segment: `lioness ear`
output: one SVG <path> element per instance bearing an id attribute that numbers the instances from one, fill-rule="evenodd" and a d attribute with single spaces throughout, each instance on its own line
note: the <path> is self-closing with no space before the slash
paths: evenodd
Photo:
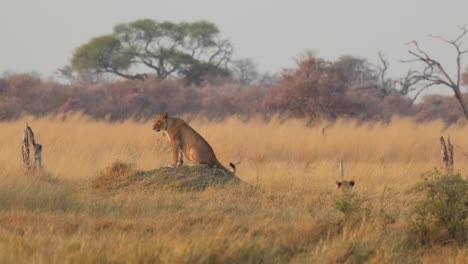
<path id="1" fill-rule="evenodd" d="M 168 114 L 166 111 L 163 115 L 163 118 L 166 119 L 167 119 L 168 115 Z"/>

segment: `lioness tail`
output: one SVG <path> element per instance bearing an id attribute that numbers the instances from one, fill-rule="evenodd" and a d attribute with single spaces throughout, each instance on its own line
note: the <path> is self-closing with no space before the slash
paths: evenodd
<path id="1" fill-rule="evenodd" d="M 230 167 L 234 170 L 233 171 L 232 173 L 235 174 L 236 170 L 236 165 L 232 163 L 229 163 Z"/>

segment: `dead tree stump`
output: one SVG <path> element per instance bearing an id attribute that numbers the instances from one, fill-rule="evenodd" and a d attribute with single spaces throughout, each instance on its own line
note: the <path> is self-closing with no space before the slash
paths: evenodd
<path id="1" fill-rule="evenodd" d="M 34 134 L 31 128 L 26 121 L 23 137 L 22 151 L 23 161 L 24 167 L 27 169 L 31 169 L 30 159 L 30 155 L 29 142 L 30 144 L 30 141 L 34 148 L 34 160 L 35 160 L 33 168 L 38 169 L 42 167 L 42 145 L 36 142 L 35 139 Z"/>
<path id="2" fill-rule="evenodd" d="M 29 141 L 29 137 L 28 124 L 26 121 L 26 125 L 24 130 L 22 148 L 22 154 L 23 162 L 25 169 L 29 169 L 30 165 L 30 160 Z"/>
<path id="3" fill-rule="evenodd" d="M 440 137 L 441 153 L 441 165 L 442 169 L 446 171 L 450 171 L 453 170 L 454 159 L 453 156 L 453 146 L 451 143 L 449 135 L 448 138 L 447 143 L 446 145 L 445 140 L 443 136 Z"/>

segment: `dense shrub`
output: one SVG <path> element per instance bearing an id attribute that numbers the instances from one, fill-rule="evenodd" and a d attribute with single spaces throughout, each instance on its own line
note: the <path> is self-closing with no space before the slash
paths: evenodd
<path id="1" fill-rule="evenodd" d="M 335 198 L 334 205 L 335 209 L 343 213 L 346 217 L 350 217 L 356 220 L 359 220 L 364 217 L 369 215 L 370 210 L 366 204 L 366 201 L 357 193 L 353 192 L 349 189 L 344 188 L 342 194 Z"/>
<path id="2" fill-rule="evenodd" d="M 417 190 L 422 194 L 422 198 L 416 203 L 413 209 L 412 220 L 412 231 L 415 239 L 421 244 L 444 243 L 455 241 L 462 243 L 466 242 L 468 238 L 468 180 L 464 178 L 458 173 L 451 172 L 445 173 L 436 170 L 425 174 L 422 182 L 417 186 Z"/>
<path id="3" fill-rule="evenodd" d="M 426 97 L 425 97 L 423 101 L 414 108 L 416 108 L 415 115 L 416 120 L 421 122 L 439 119 L 446 121 L 449 124 L 456 122 L 456 121 L 464 118 L 460 106 L 455 98 L 450 96 L 449 97 L 440 95 L 431 95 Z M 468 95 L 464 95 L 465 101 L 468 99 Z"/>

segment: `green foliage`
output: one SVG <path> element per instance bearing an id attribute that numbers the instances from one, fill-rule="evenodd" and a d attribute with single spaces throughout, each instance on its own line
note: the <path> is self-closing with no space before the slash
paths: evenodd
<path id="1" fill-rule="evenodd" d="M 122 52 L 122 46 L 120 40 L 112 35 L 106 35 L 104 36 L 98 37 L 83 45 L 76 49 L 73 55 L 71 63 L 72 67 L 79 70 L 89 70 L 91 69 L 104 71 L 126 69 L 131 65 L 131 58 L 129 55 Z"/>
<path id="2" fill-rule="evenodd" d="M 369 213 L 369 209 L 364 206 L 364 200 L 356 193 L 352 192 L 350 188 L 344 188 L 342 195 L 335 199 L 335 209 L 336 209 L 343 213 L 347 216 L 351 216 L 359 218 Z"/>
<path id="3" fill-rule="evenodd" d="M 415 204 L 412 214 L 412 232 L 416 240 L 421 244 L 438 243 L 446 243 L 452 241 L 456 241 L 460 243 L 466 242 L 468 237 L 468 180 L 464 178 L 458 173 L 451 172 L 443 173 L 437 170 L 422 175 L 424 179 L 417 187 L 418 192 L 424 196 Z"/>
<path id="4" fill-rule="evenodd" d="M 227 76 L 226 64 L 230 59 L 232 47 L 229 41 L 219 39 L 219 30 L 215 24 L 205 21 L 173 23 L 168 21 L 159 22 L 149 19 L 140 19 L 132 22 L 116 25 L 113 34 L 96 38 L 78 48 L 75 52 L 72 59 L 72 65 L 76 70 L 92 69 L 98 72 L 110 72 L 129 79 L 140 79 L 144 74 L 131 75 L 128 70 L 133 65 L 137 69 L 149 69 L 156 73 L 158 79 L 164 79 L 170 76 L 176 76 L 184 78 L 189 82 L 200 82 L 211 76 Z"/>
<path id="5" fill-rule="evenodd" d="M 189 35 L 192 42 L 192 44 L 196 44 L 197 41 L 199 43 L 203 46 L 208 47 L 216 45 L 216 41 L 214 41 L 216 37 L 217 34 L 219 34 L 219 29 L 212 23 L 205 21 L 198 21 L 193 23 L 189 24 L 186 25 L 188 35 Z"/>

